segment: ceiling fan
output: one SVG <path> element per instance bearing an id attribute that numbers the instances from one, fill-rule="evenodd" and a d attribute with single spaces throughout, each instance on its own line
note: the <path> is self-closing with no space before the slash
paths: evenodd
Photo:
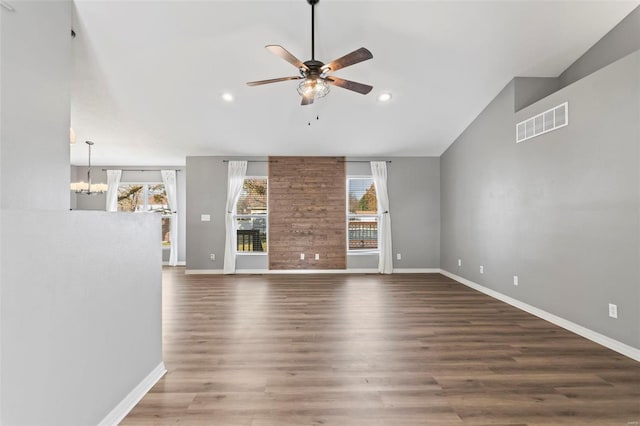
<path id="1" fill-rule="evenodd" d="M 315 59 L 314 32 L 314 8 L 319 0 L 306 0 L 312 7 L 311 18 L 311 45 L 312 59 L 307 61 L 303 62 L 279 45 L 267 45 L 266 49 L 297 67 L 301 75 L 249 82 L 248 86 L 255 86 L 284 81 L 295 80 L 302 80 L 298 86 L 298 92 L 302 97 L 301 105 L 308 105 L 313 103 L 315 99 L 325 96 L 329 91 L 329 84 L 366 95 L 372 90 L 372 86 L 335 77 L 331 73 L 345 67 L 374 58 L 369 50 L 363 47 L 326 64 Z"/>

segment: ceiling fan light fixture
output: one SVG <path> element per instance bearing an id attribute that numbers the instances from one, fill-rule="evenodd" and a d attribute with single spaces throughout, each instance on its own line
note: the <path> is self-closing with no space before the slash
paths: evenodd
<path id="1" fill-rule="evenodd" d="M 316 99 L 321 98 L 328 94 L 330 90 L 329 86 L 324 79 L 316 78 L 312 79 L 308 78 L 303 80 L 298 86 L 298 93 L 303 97 Z"/>
<path id="2" fill-rule="evenodd" d="M 339 78 L 329 74 L 338 70 L 374 58 L 367 48 L 362 47 L 326 64 L 321 61 L 315 59 L 315 22 L 314 7 L 320 0 L 306 0 L 311 6 L 311 59 L 303 62 L 280 45 L 269 45 L 265 46 L 270 52 L 278 56 L 297 68 L 299 72 L 300 77 L 285 77 L 247 82 L 248 86 L 255 86 L 291 80 L 303 80 L 298 84 L 297 91 L 302 97 L 301 106 L 313 104 L 315 99 L 324 97 L 329 91 L 329 85 L 335 86 L 365 95 L 369 93 L 373 88 L 372 86 Z"/>

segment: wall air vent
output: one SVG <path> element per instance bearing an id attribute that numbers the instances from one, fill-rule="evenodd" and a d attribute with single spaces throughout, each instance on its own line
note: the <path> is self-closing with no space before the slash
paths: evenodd
<path id="1" fill-rule="evenodd" d="M 568 101 L 562 104 L 521 122 L 516 125 L 516 142 L 519 143 L 526 140 L 568 125 Z"/>

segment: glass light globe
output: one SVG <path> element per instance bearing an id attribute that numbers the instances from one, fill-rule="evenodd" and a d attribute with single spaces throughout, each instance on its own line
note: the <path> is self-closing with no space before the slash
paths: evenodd
<path id="1" fill-rule="evenodd" d="M 308 78 L 303 80 L 298 87 L 298 93 L 304 97 L 311 98 L 315 99 L 323 97 L 329 92 L 329 86 L 324 80 L 319 78 L 311 79 Z"/>

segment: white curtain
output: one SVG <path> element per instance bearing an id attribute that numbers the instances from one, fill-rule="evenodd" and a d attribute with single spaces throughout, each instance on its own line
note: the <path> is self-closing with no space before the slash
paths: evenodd
<path id="1" fill-rule="evenodd" d="M 122 174 L 122 170 L 107 170 L 107 187 L 108 185 L 106 196 L 106 211 L 111 212 L 116 212 L 118 209 L 118 188 L 120 184 Z"/>
<path id="2" fill-rule="evenodd" d="M 170 232 L 170 251 L 169 266 L 176 266 L 178 262 L 178 224 L 177 201 L 177 195 L 176 170 L 161 170 L 162 179 L 167 196 L 168 206 L 171 211 Z"/>
<path id="3" fill-rule="evenodd" d="M 223 273 L 228 274 L 235 273 L 236 265 L 236 257 L 237 237 L 236 222 L 235 218 L 236 212 L 236 206 L 242 190 L 247 168 L 247 161 L 229 161 L 228 166 L 228 186 L 225 215 L 226 235 L 225 245 L 224 264 Z"/>
<path id="4" fill-rule="evenodd" d="M 380 252 L 378 269 L 379 273 L 386 274 L 391 274 L 393 270 L 393 259 L 391 221 L 389 210 L 389 201 L 387 185 L 387 169 L 385 161 L 371 161 L 371 169 L 376 191 L 378 210 L 378 244 Z"/>

